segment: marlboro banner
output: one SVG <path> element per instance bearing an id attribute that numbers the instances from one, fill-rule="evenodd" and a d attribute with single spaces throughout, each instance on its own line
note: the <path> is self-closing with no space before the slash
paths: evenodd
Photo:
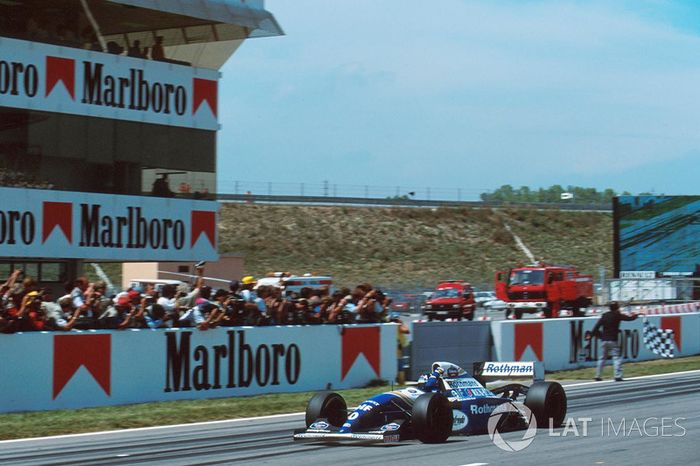
<path id="1" fill-rule="evenodd" d="M 0 336 L 0 353 L 22 355 L 11 363 L 0 364 L 0 412 L 68 409 L 160 401 L 246 396 L 270 393 L 280 393 L 361 387 L 376 379 L 393 380 L 396 376 L 396 323 L 346 326 L 290 326 L 217 328 L 204 332 L 192 328 L 120 331 L 60 332 L 33 332 Z"/>
<path id="2" fill-rule="evenodd" d="M 0 38 L 0 106 L 36 110 L 210 130 L 218 130 L 217 110 L 218 71 L 86 50 L 5 38 Z"/>
<path id="3" fill-rule="evenodd" d="M 99 259 L 151 261 L 217 260 L 217 223 L 218 203 L 214 201 L 98 194 L 11 188 L 0 188 L 0 257 L 25 257 Z"/>

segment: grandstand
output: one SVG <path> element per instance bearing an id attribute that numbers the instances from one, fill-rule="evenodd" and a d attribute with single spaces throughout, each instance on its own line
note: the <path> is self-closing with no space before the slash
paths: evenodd
<path id="1" fill-rule="evenodd" d="M 0 213 L 0 275 L 6 275 L 13 267 L 22 267 L 41 282 L 58 284 L 80 273 L 83 260 L 128 261 L 216 259 L 216 214 L 218 207 L 214 199 L 216 183 L 216 133 L 219 128 L 218 113 L 219 69 L 247 38 L 282 35 L 282 30 L 262 0 L 182 0 L 165 2 L 153 0 L 0 0 L 0 190 L 4 200 Z"/>

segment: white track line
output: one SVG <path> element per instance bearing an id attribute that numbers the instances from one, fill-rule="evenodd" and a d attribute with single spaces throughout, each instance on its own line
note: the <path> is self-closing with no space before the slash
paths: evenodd
<path id="1" fill-rule="evenodd" d="M 4 444 L 16 442 L 23 442 L 37 440 L 44 440 L 70 438 L 98 435 L 131 432 L 139 432 L 152 430 L 182 427 L 214 425 L 226 423 L 252 421 L 287 417 L 298 416 L 303 416 L 305 412 L 292 413 L 273 415 L 244 418 L 231 419 L 227 420 L 207 421 L 191 423 L 135 428 L 106 431 L 79 433 L 54 436 L 26 438 L 0 441 L 0 444 Z"/>

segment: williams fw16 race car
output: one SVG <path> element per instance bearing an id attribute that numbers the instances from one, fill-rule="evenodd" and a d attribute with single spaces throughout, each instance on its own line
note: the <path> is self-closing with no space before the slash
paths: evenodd
<path id="1" fill-rule="evenodd" d="M 367 399 L 350 412 L 345 401 L 339 394 L 327 391 L 315 394 L 308 402 L 305 419 L 307 428 L 295 431 L 294 440 L 303 441 L 341 442 L 346 440 L 388 443 L 417 439 L 424 443 L 443 443 L 452 435 L 468 435 L 486 433 L 489 427 L 495 427 L 500 432 L 525 428 L 561 426 L 567 411 L 567 398 L 563 387 L 557 382 L 537 381 L 535 376 L 536 366 L 530 362 L 493 362 L 475 363 L 472 376 L 457 365 L 447 362 L 434 362 L 431 374 L 420 377 L 416 386 L 383 393 Z M 519 383 L 506 383 L 498 388 L 486 389 L 486 382 L 496 380 L 504 381 L 523 378 L 535 381 L 529 386 Z"/>

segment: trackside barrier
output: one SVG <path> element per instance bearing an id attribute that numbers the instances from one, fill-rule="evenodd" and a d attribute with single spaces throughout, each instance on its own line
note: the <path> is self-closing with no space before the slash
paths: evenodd
<path id="1" fill-rule="evenodd" d="M 431 364 L 435 361 L 450 361 L 466 369 L 470 368 L 474 362 L 487 361 L 491 360 L 491 321 L 459 321 L 457 322 L 414 322 L 412 329 L 413 337 L 411 348 L 411 369 L 409 379 L 416 380 L 420 374 L 429 372 Z"/>
<path id="2" fill-rule="evenodd" d="M 546 371 L 573 369 L 595 365 L 598 357 L 599 343 L 597 337 L 586 343 L 585 337 L 592 329 L 599 317 L 587 317 L 583 318 L 565 318 L 530 321 L 496 321 L 490 322 L 493 339 L 495 361 L 543 361 Z M 700 354 L 700 312 L 657 316 L 653 315 L 648 317 L 650 324 L 662 329 L 674 329 L 676 356 L 687 356 Z M 621 323 L 619 337 L 623 358 L 627 361 L 638 361 L 660 359 L 657 355 L 645 347 L 643 340 L 643 323 L 641 317 L 634 321 Z"/>
<path id="3" fill-rule="evenodd" d="M 66 409 L 159 401 L 213 398 L 315 390 L 360 387 L 375 379 L 394 380 L 397 374 L 397 324 L 379 325 L 256 327 L 218 328 L 203 332 L 195 329 L 59 332 L 40 332 L 0 336 L 0 351 L 5 357 L 0 365 L 0 412 Z"/>

